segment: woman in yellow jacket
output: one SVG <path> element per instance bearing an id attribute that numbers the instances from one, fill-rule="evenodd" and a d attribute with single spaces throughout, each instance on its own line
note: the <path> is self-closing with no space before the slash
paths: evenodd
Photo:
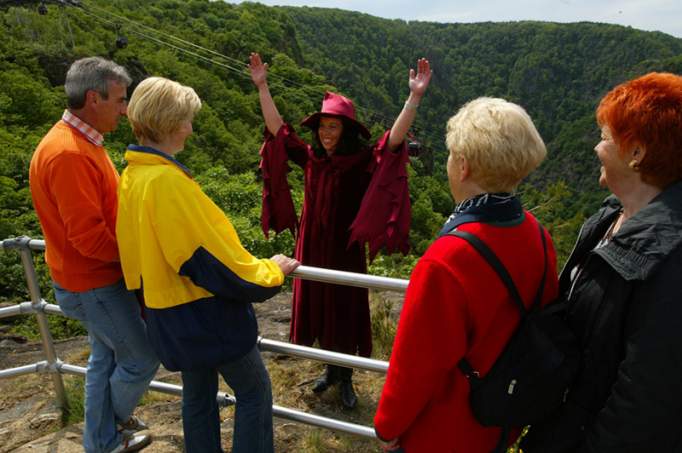
<path id="1" fill-rule="evenodd" d="M 116 231 L 123 271 L 128 289 L 143 289 L 145 303 L 145 312 L 150 340 L 164 366 L 169 370 L 182 372 L 183 386 L 182 414 L 186 453 L 206 453 L 221 452 L 220 425 L 216 395 L 219 373 L 234 391 L 237 399 L 232 452 L 269 453 L 273 451 L 271 386 L 268 375 L 256 346 L 257 322 L 251 303 L 264 301 L 278 292 L 285 276 L 297 267 L 299 262 L 281 255 L 268 259 L 257 259 L 244 249 L 229 219 L 202 191 L 187 168 L 172 157 L 184 148 L 185 141 L 192 132 L 192 120 L 202 103 L 193 89 L 163 78 L 151 77 L 140 83 L 132 95 L 128 109 L 128 117 L 140 145 L 130 145 L 125 155 L 128 165 L 121 176 Z"/>

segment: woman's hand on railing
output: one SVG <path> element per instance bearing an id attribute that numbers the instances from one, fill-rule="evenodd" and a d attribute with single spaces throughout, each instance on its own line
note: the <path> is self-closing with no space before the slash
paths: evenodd
<path id="1" fill-rule="evenodd" d="M 284 275 L 288 275 L 296 269 L 300 264 L 300 262 L 292 258 L 290 258 L 284 255 L 279 254 L 272 257 L 271 260 L 275 262 L 280 268 L 284 274 Z"/>
<path id="2" fill-rule="evenodd" d="M 382 450 L 383 451 L 388 453 L 399 450 L 400 448 L 399 439 L 397 438 L 393 439 L 389 441 L 384 441 L 378 438 L 379 443 Z"/>

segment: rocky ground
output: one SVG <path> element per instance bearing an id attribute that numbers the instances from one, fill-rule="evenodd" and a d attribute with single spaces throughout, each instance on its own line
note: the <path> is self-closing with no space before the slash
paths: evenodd
<path id="1" fill-rule="evenodd" d="M 0 379 L 0 452 L 33 453 L 62 453 L 81 452 L 82 423 L 66 425 L 61 410 L 56 407 L 51 378 L 44 374 L 31 374 L 7 379 Z M 351 411 L 344 410 L 340 404 L 334 387 L 318 397 L 310 391 L 310 384 L 324 369 L 319 363 L 271 353 L 263 353 L 273 384 L 274 401 L 277 405 L 370 426 L 383 381 L 383 376 L 372 372 L 356 371 L 354 380 L 359 399 L 358 407 Z M 350 452 L 359 453 L 380 451 L 372 440 L 303 425 L 287 420 L 275 418 L 276 452 Z M 149 424 L 154 441 L 144 452 L 165 453 L 183 452 L 183 443 L 179 397 L 153 392 L 149 392 L 135 412 Z M 290 294 L 283 294 L 257 306 L 261 335 L 266 338 L 287 341 L 290 316 Z M 27 342 L 23 338 L 11 335 L 0 324 L 0 369 L 30 364 L 44 359 L 40 342 Z M 85 366 L 88 354 L 87 340 L 83 337 L 55 342 L 58 355 L 65 363 Z M 381 311 L 388 318 L 380 322 L 394 323 L 400 308 L 401 295 L 388 293 L 372 297 L 373 314 Z M 221 410 L 223 446 L 226 451 L 230 451 L 232 428 L 233 408 L 229 407 Z M 82 377 L 64 375 L 65 385 L 74 396 L 82 392 Z M 155 379 L 180 384 L 179 375 L 161 369 Z M 387 354 L 380 344 L 376 349 L 381 356 Z M 231 393 L 225 385 L 222 390 Z"/>

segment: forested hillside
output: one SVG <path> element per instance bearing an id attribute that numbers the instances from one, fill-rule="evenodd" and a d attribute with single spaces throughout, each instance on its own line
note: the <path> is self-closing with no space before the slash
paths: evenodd
<path id="1" fill-rule="evenodd" d="M 330 9 L 269 7 L 252 3 L 236 5 L 204 0 L 85 0 L 77 7 L 47 2 L 47 14 L 39 14 L 39 2 L 0 1 L 0 238 L 23 234 L 40 237 L 28 190 L 28 165 L 33 148 L 60 115 L 64 107 L 63 82 L 69 63 L 82 56 L 103 55 L 127 67 L 136 82 L 149 75 L 162 75 L 193 86 L 205 103 L 195 122 L 195 134 L 179 158 L 190 167 L 209 195 L 229 213 L 247 247 L 256 254 L 292 253 L 293 240 L 288 233 L 265 241 L 259 227 L 260 195 L 257 168 L 262 129 L 257 94 L 244 68 L 250 51 L 258 51 L 270 65 L 272 92 L 284 118 L 294 124 L 317 109 L 324 89 L 338 90 L 354 98 L 375 137 L 392 122 L 407 94 L 407 70 L 421 55 L 429 58 L 436 74 L 418 115 L 415 132 L 425 149 L 413 162 L 410 184 L 413 201 L 412 257 L 379 257 L 373 271 L 406 275 L 417 256 L 424 250 L 452 206 L 444 175 L 445 148 L 443 142 L 444 122 L 466 101 L 481 95 L 501 96 L 523 105 L 535 120 L 550 149 L 549 159 L 523 189 L 524 199 L 552 229 L 561 255 L 566 255 L 585 210 L 590 211 L 603 195 L 596 187 L 597 166 L 592 150 L 598 136 L 592 113 L 600 96 L 616 83 L 651 70 L 682 72 L 682 40 L 660 33 L 644 32 L 617 26 L 586 23 L 564 25 L 544 23 L 441 24 L 380 19 L 362 14 Z M 21 271 L 14 256 L 0 253 L 0 299 L 26 299 Z M 134 140 L 127 123 L 106 139 L 118 167 L 123 169 L 122 155 L 126 145 Z M 301 200 L 301 173 L 295 170 L 290 178 L 298 204 Z"/>
<path id="2" fill-rule="evenodd" d="M 682 40 L 660 33 L 645 32 L 613 25 L 586 23 L 564 24 L 533 22 L 509 23 L 455 24 L 390 21 L 358 13 L 312 8 L 286 8 L 296 25 L 306 66 L 322 74 L 358 99 L 386 113 L 396 111 L 404 99 L 404 69 L 419 56 L 429 57 L 435 72 L 435 78 L 417 122 L 437 142 L 431 144 L 442 159 L 442 138 L 445 121 L 465 102 L 479 96 L 498 96 L 523 105 L 534 119 L 551 152 L 548 162 L 533 179 L 544 183 L 564 179 L 575 187 L 593 188 L 597 168 L 589 157 L 597 136 L 593 112 L 600 97 L 614 85 L 639 74 L 654 70 L 682 73 Z"/>

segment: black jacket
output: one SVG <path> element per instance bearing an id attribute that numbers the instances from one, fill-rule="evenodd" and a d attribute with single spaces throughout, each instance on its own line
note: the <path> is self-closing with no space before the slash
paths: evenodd
<path id="1" fill-rule="evenodd" d="M 617 453 L 682 452 L 682 181 L 668 188 L 645 207 L 624 223 L 606 246 L 593 250 L 618 215 L 621 207 L 615 196 L 607 198 L 602 208 L 583 225 L 575 247 L 560 277 L 560 291 L 569 301 L 568 321 L 581 341 L 583 352 L 581 368 L 565 404 L 556 416 L 539 425 L 533 426 L 523 444 L 525 453 L 555 453 L 562 452 Z M 578 269 L 577 279 L 570 277 Z"/>

